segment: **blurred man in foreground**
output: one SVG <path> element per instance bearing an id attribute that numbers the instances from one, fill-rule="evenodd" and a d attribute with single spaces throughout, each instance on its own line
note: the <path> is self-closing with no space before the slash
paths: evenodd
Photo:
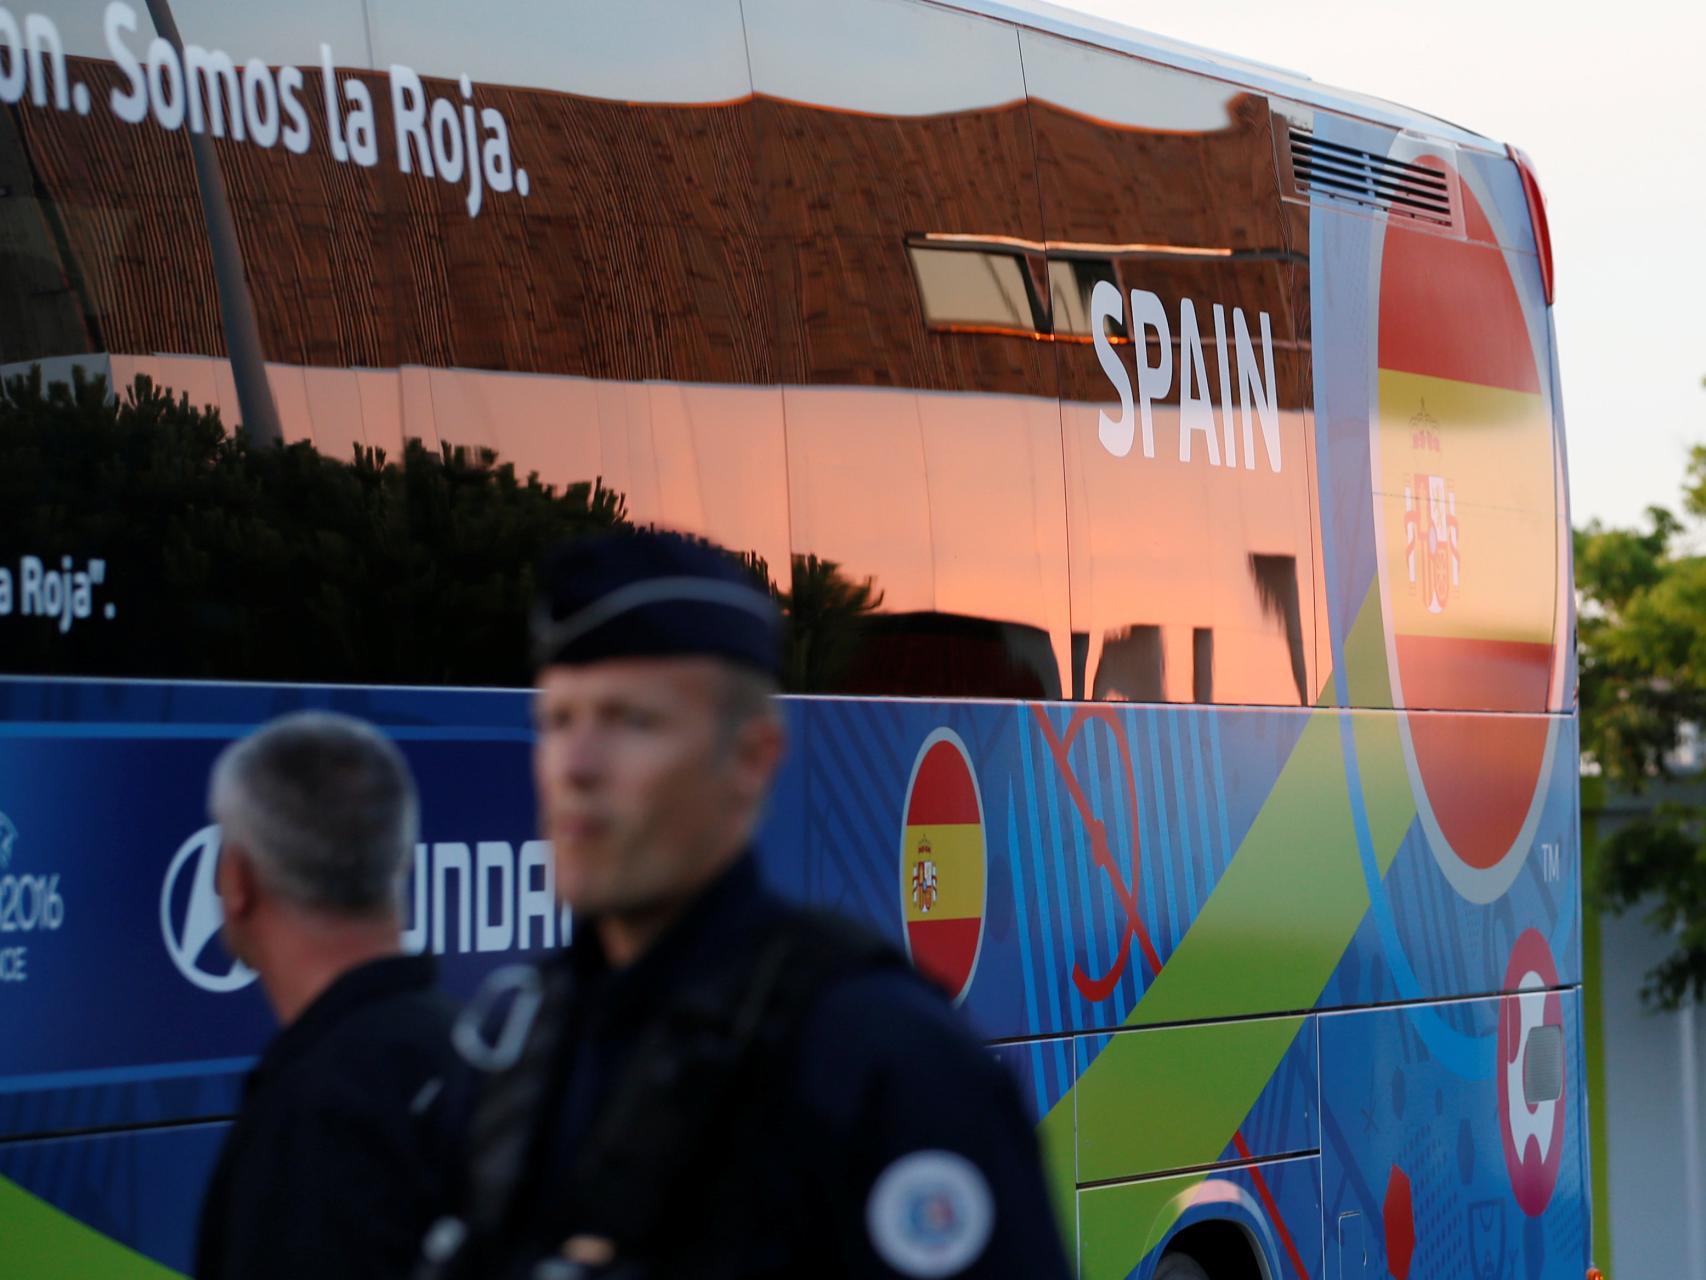
<path id="1" fill-rule="evenodd" d="M 400 752 L 376 730 L 356 719 L 306 712 L 275 721 L 226 749 L 212 771 L 209 806 L 224 839 L 217 874 L 227 949 L 256 972 L 282 1028 L 248 1079 L 240 1114 L 224 1145 L 202 1212 L 195 1273 L 199 1280 L 324 1280 L 408 1275 L 422 1231 L 444 1208 L 454 1164 L 442 1111 L 462 1069 L 449 1040 L 455 1010 L 435 989 L 431 959 L 401 954 L 401 885 L 413 851 L 418 819 L 414 785 Z"/>
<path id="2" fill-rule="evenodd" d="M 497 1041 L 514 1047 L 485 1089 L 473 1124 L 469 1202 L 461 1221 L 441 1223 L 427 1242 L 428 1274 L 481 1278 L 879 1276 L 1063 1277 L 1066 1273 L 1039 1170 L 1034 1137 L 1010 1080 L 969 1035 L 948 1003 L 887 946 L 835 918 L 786 905 L 763 887 L 750 844 L 784 752 L 785 731 L 775 698 L 781 625 L 771 598 L 717 551 L 680 538 L 640 533 L 572 543 L 547 566 L 535 637 L 537 650 L 535 780 L 543 824 L 554 845 L 557 890 L 575 912 L 574 942 L 519 996 Z"/>

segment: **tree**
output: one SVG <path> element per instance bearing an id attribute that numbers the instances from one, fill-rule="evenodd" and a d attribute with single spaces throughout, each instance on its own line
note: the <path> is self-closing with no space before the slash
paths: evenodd
<path id="1" fill-rule="evenodd" d="M 1685 734 L 1706 723 L 1706 557 L 1690 552 L 1684 539 L 1690 524 L 1664 507 L 1649 507 L 1645 529 L 1605 528 L 1595 521 L 1574 535 L 1578 595 L 1583 759 L 1597 765 L 1609 784 L 1651 798 L 1644 811 L 1601 843 L 1594 889 L 1605 904 L 1619 911 L 1646 904 L 1654 928 L 1674 939 L 1673 950 L 1648 974 L 1643 995 L 1663 1009 L 1706 998 L 1706 792 L 1678 777 L 1673 760 Z M 1695 523 L 1706 519 L 1706 445 L 1692 450 L 1682 493 L 1682 511 Z"/>

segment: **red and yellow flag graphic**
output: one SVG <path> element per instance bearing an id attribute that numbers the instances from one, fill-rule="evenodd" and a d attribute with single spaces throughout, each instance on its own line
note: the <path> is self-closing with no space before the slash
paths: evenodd
<path id="1" fill-rule="evenodd" d="M 1552 679 L 1559 534 L 1551 421 L 1527 317 L 1505 256 L 1467 180 L 1461 186 L 1467 240 L 1388 222 L 1381 267 L 1378 390 L 1372 476 L 1383 550 L 1380 574 L 1389 635 L 1393 702 L 1410 710 L 1545 711 Z M 1451 717 L 1409 716 L 1415 759 L 1440 828 L 1459 859 L 1483 869 L 1503 859 L 1521 828 L 1541 770 L 1547 738 L 1546 721 L 1530 716 L 1486 717 L 1471 736 Z M 1436 157 L 1422 158 L 1428 166 L 1448 167 Z"/>
<path id="2" fill-rule="evenodd" d="M 978 960 L 986 901 L 986 853 L 981 806 L 969 758 L 961 740 L 949 730 L 938 730 L 927 739 L 914 766 L 900 851 L 900 887 L 908 951 L 915 966 L 958 999 L 968 989 Z"/>

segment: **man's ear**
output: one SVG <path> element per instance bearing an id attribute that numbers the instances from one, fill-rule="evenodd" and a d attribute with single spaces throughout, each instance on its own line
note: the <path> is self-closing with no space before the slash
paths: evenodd
<path id="1" fill-rule="evenodd" d="M 226 838 L 223 844 L 217 864 L 216 884 L 225 920 L 229 921 L 246 919 L 254 911 L 259 899 L 259 879 L 251 853 L 240 843 Z"/>
<path id="2" fill-rule="evenodd" d="M 765 714 L 752 717 L 737 729 L 732 751 L 742 780 L 742 790 L 756 800 L 761 800 L 768 791 L 785 755 L 787 744 L 787 732 L 782 716 L 772 708 Z"/>

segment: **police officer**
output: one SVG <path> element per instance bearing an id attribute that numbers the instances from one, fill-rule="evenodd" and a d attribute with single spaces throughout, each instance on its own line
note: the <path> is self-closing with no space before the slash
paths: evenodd
<path id="1" fill-rule="evenodd" d="M 417 825 L 415 789 L 404 760 L 388 739 L 363 722 L 328 713 L 304 713 L 275 721 L 223 751 L 212 772 L 209 809 L 223 832 L 217 879 L 227 950 L 254 969 L 282 1027 L 247 1080 L 241 1110 L 222 1150 L 202 1208 L 195 1272 L 199 1280 L 327 1280 L 409 1275 L 423 1230 L 453 1202 L 449 1179 L 457 1163 L 446 1105 L 467 1070 L 449 1041 L 456 1010 L 435 991 L 431 960 L 401 954 L 400 883 L 413 852 Z"/>
<path id="2" fill-rule="evenodd" d="M 776 693 L 781 624 L 769 596 L 718 551 L 681 538 L 644 532 L 571 543 L 547 564 L 534 634 L 537 650 L 535 779 L 542 823 L 553 844 L 557 890 L 574 912 L 573 944 L 537 974 L 514 983 L 509 1007 L 469 1012 L 483 1023 L 479 1045 L 496 1061 L 471 1127 L 470 1197 L 462 1219 L 440 1223 L 427 1240 L 428 1275 L 555 1278 L 1007 1276 L 1046 1280 L 1066 1274 L 1029 1123 L 1005 1071 L 973 1041 L 946 1000 L 883 944 L 837 919 L 784 904 L 764 887 L 749 846 L 785 747 Z"/>

